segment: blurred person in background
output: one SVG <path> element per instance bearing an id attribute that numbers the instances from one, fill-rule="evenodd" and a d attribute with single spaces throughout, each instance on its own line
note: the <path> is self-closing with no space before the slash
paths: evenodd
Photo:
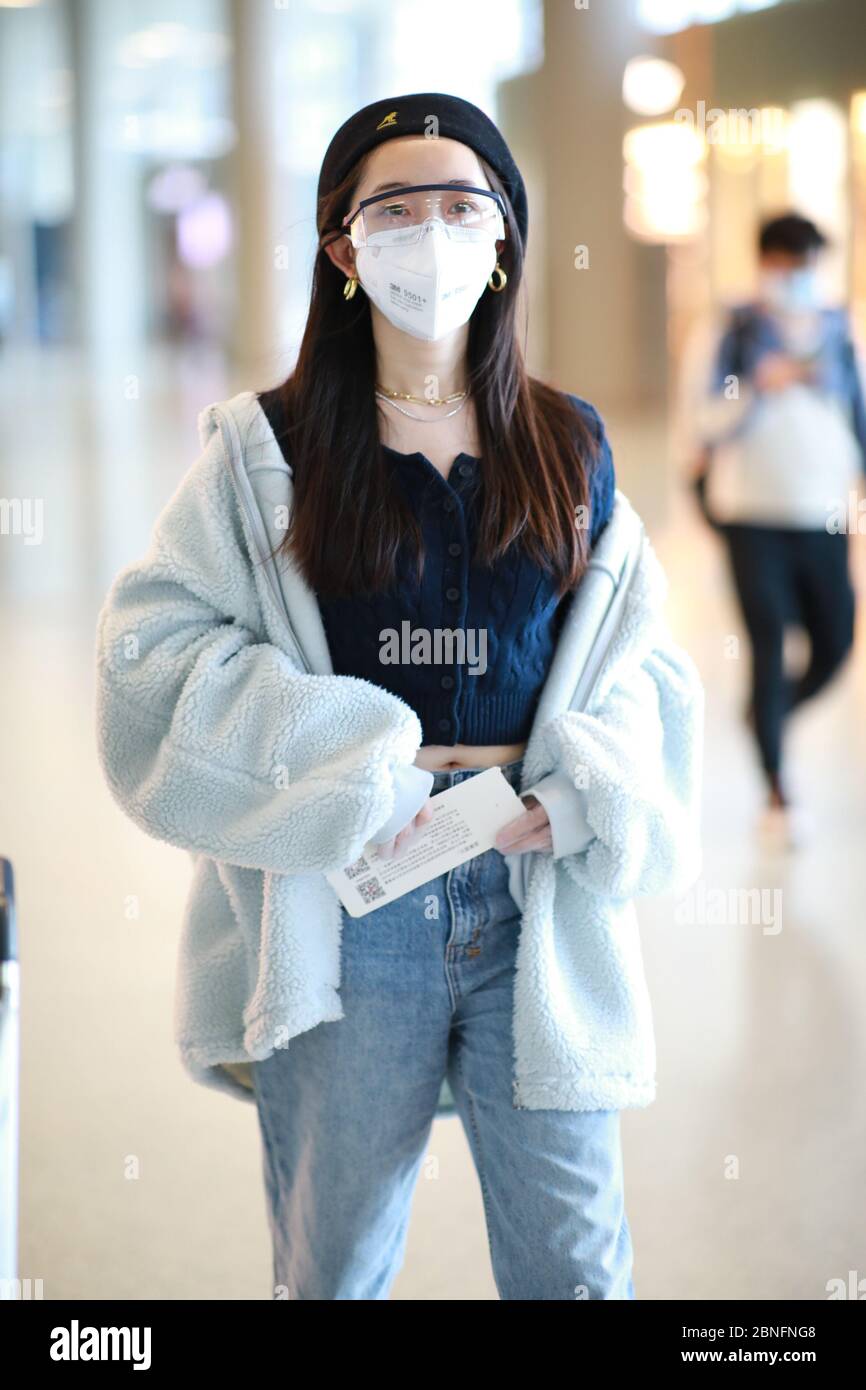
<path id="1" fill-rule="evenodd" d="M 149 554 L 118 577 L 99 618 L 99 729 L 102 763 L 118 803 L 149 833 L 195 853 L 197 866 L 181 953 L 177 1029 L 183 1060 L 195 1080 L 256 1101 L 261 1124 L 276 1289 L 293 1299 L 386 1299 L 403 1256 L 410 1204 L 444 1079 L 449 1082 L 482 1185 L 494 1275 L 503 1299 L 633 1299 L 632 1247 L 624 1200 L 619 1111 L 654 1099 L 655 1049 L 633 897 L 693 881 L 698 869 L 703 692 L 692 660 L 672 642 L 660 611 L 666 580 L 635 514 L 615 488 L 612 456 L 600 416 L 590 404 L 528 375 L 522 358 L 517 308 L 529 214 L 523 180 L 499 130 L 479 108 L 452 95 L 427 92 L 377 102 L 353 115 L 334 135 L 320 170 L 313 297 L 297 364 L 285 382 L 211 406 L 200 418 L 203 452 L 158 521 Z M 382 886 L 361 852 L 397 853 L 431 817 L 430 796 L 499 766 L 526 809 L 500 830 L 494 847 L 376 909 Z M 563 623 L 595 546 L 634 535 L 627 614 L 607 652 L 593 711 L 563 708 L 529 737 L 555 655 L 566 698 L 580 679 L 580 622 Z M 469 679 L 457 660 L 382 657 L 383 640 L 411 619 L 418 634 L 455 629 L 490 634 L 490 660 Z M 324 871 L 353 866 L 375 910 L 358 917 L 342 911 Z M 524 916 L 512 892 L 508 858 L 520 864 L 537 851 Z"/>
<path id="2" fill-rule="evenodd" d="M 764 222 L 759 233 L 759 285 L 755 299 L 731 309 L 713 326 L 699 326 L 684 356 L 679 423 L 690 443 L 693 480 L 704 516 L 723 538 L 751 650 L 751 690 L 746 716 L 755 738 L 768 792 L 760 827 L 771 844 L 793 847 L 807 837 L 812 822 L 793 797 L 783 766 L 783 733 L 787 716 L 824 689 L 843 664 L 854 642 L 855 597 L 849 571 L 848 524 L 851 497 L 866 465 L 866 409 L 860 373 L 846 309 L 821 304 L 817 270 L 826 239 L 811 220 L 791 211 Z M 784 642 L 788 625 L 799 625 L 808 635 L 810 651 L 806 669 L 795 677 L 786 672 Z"/>

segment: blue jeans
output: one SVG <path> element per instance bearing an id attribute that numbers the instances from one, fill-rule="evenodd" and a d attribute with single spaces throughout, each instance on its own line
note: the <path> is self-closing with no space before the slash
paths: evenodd
<path id="1" fill-rule="evenodd" d="M 512 1105 L 513 976 L 521 916 L 508 891 L 508 866 L 495 848 L 360 918 L 343 913 L 341 948 L 342 1020 L 319 1024 L 252 1067 L 263 1146 L 263 1171 L 273 1247 L 274 1297 L 317 1300 L 386 1299 L 404 1257 L 411 1201 L 427 1146 L 443 1075 L 448 1078 L 480 1182 L 494 1277 L 501 1300 L 633 1299 L 632 1246 L 625 1210 L 618 1111 L 527 1110 Z M 436 773 L 431 795 L 478 773 L 474 768 Z M 503 768 L 512 785 L 519 790 L 521 761 Z"/>

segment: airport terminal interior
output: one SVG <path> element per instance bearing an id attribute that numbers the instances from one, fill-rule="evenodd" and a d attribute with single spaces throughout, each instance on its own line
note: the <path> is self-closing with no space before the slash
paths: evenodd
<path id="1" fill-rule="evenodd" d="M 0 495 L 30 501 L 20 514 L 6 504 L 0 547 L 1 852 L 15 863 L 21 952 L 21 1269 L 55 1298 L 255 1299 L 269 1296 L 269 1248 L 254 1108 L 189 1082 L 172 1041 L 173 969 L 191 865 L 185 852 L 145 836 L 114 804 L 95 757 L 95 618 L 114 574 L 144 553 L 154 521 L 199 453 L 197 417 L 208 404 L 280 382 L 290 371 L 305 319 L 315 245 L 314 190 L 323 151 L 339 123 L 369 100 L 417 91 L 457 93 L 496 119 L 524 172 L 530 201 L 524 340 L 529 370 L 597 406 L 612 442 L 617 484 L 639 512 L 668 578 L 671 631 L 696 661 L 706 689 L 702 876 L 687 899 L 649 898 L 637 904 L 658 1049 L 656 1102 L 622 1112 L 626 1188 L 639 1299 L 819 1299 L 858 1268 L 864 1242 L 866 999 L 866 723 L 866 504 L 848 516 L 850 572 L 859 599 L 854 650 L 831 685 L 790 720 L 784 743 L 794 798 L 811 813 L 812 833 L 799 847 L 772 847 L 760 837 L 764 781 L 745 713 L 751 657 L 722 542 L 697 507 L 680 388 L 700 326 L 754 292 L 761 219 L 790 208 L 815 221 L 829 242 L 820 269 L 826 302 L 847 306 L 855 342 L 866 345 L 866 11 L 861 0 L 516 0 L 292 0 L 288 5 L 231 0 L 0 0 Z M 394 1299 L 495 1299 L 481 1193 L 458 1119 L 434 1121 Z M 786 662 L 805 661 L 803 632 L 786 634 Z"/>

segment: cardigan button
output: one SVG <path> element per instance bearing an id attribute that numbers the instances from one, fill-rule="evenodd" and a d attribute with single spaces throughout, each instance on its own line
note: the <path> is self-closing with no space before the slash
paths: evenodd
<path id="1" fill-rule="evenodd" d="M 460 543 L 453 542 L 448 545 L 448 553 L 452 556 L 458 556 L 462 554 L 463 547 Z"/>
<path id="2" fill-rule="evenodd" d="M 450 689 L 455 685 L 454 678 L 448 675 L 446 675 L 441 678 L 441 687 L 445 689 Z"/>
<path id="3" fill-rule="evenodd" d="M 447 588 L 445 596 L 450 601 L 457 601 L 460 596 L 460 589 L 451 587 L 453 588 Z"/>
<path id="4" fill-rule="evenodd" d="M 438 727 L 440 731 L 447 732 L 450 728 L 450 720 L 443 718 L 438 721 Z"/>
<path id="5" fill-rule="evenodd" d="M 473 472 L 473 465 L 467 462 L 464 462 L 459 465 L 458 470 L 461 476 L 466 477 L 470 476 Z"/>

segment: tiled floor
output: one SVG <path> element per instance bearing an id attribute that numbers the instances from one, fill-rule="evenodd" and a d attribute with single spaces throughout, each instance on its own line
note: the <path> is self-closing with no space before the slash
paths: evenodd
<path id="1" fill-rule="evenodd" d="M 269 1256 L 254 1108 L 191 1085 L 180 1070 L 171 1039 L 174 956 L 190 866 L 184 853 L 145 838 L 113 805 L 96 764 L 93 731 L 92 633 L 98 604 L 117 567 L 142 552 L 153 518 L 196 452 L 196 411 L 233 391 L 213 363 L 197 363 L 183 373 L 144 363 L 131 400 L 120 378 L 96 380 L 59 358 L 18 364 L 1 389 L 5 463 L 0 495 L 44 498 L 45 538 L 38 547 L 0 536 L 2 788 L 0 850 L 16 862 L 22 947 L 21 1276 L 44 1279 L 45 1298 L 269 1298 Z M 740 632 L 718 544 L 667 485 L 661 430 L 650 421 L 609 422 L 621 485 L 642 512 L 670 577 L 670 621 L 706 677 L 708 718 L 704 819 L 706 863 L 693 911 L 661 899 L 639 905 L 658 1042 L 658 1100 L 623 1117 L 628 1209 L 636 1246 L 635 1285 L 638 1298 L 825 1298 L 828 1279 L 866 1275 L 866 1113 L 862 1083 L 866 1046 L 866 938 L 864 919 L 866 791 L 866 636 L 861 614 L 856 655 L 836 687 L 792 726 L 790 748 L 798 787 L 818 817 L 818 835 L 809 849 L 779 861 L 762 859 L 754 830 L 760 790 L 753 753 L 738 719 L 749 658 L 729 656 L 729 637 Z M 480 1199 L 466 1141 L 456 1119 L 437 1120 L 415 1200 L 406 1260 L 393 1291 L 394 1299 L 495 1299 Z M 737 890 L 764 889 L 763 912 L 750 917 Z M 702 920 L 701 905 L 726 892 L 724 920 Z M 863 537 L 854 546 L 860 594 L 866 594 Z"/>

